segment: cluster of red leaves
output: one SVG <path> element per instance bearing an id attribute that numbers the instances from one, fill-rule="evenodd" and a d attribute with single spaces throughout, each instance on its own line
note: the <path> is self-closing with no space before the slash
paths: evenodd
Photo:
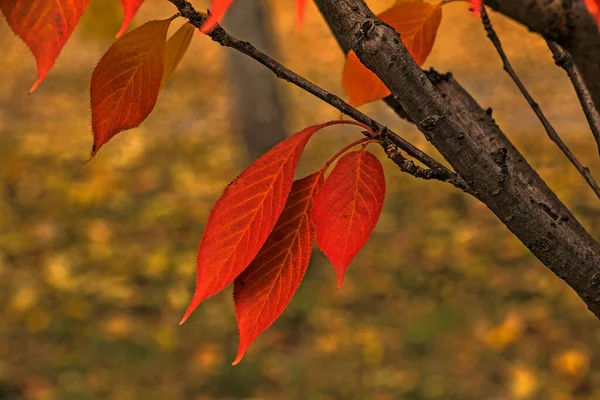
<path id="1" fill-rule="evenodd" d="M 240 346 L 234 364 L 239 363 L 251 343 L 280 316 L 296 292 L 306 272 L 315 241 L 334 266 L 340 288 L 348 266 L 370 236 L 379 218 L 385 195 L 385 181 L 382 167 L 376 157 L 365 150 L 367 138 L 343 147 L 320 171 L 294 182 L 294 175 L 305 145 L 317 131 L 335 124 L 357 125 L 373 134 L 368 127 L 352 121 L 332 121 L 307 128 L 280 143 L 257 160 L 226 188 L 210 213 L 198 250 L 196 290 L 183 318 L 182 324 L 201 302 L 234 283 L 234 301 L 240 334 Z M 187 22 L 167 40 L 167 34 L 173 18 L 149 22 L 124 35 L 125 31 L 144 0 L 120 0 L 124 11 L 124 21 L 115 41 L 102 58 L 92 73 L 90 89 L 94 141 L 92 156 L 117 133 L 137 126 L 146 119 L 154 107 L 161 89 L 185 54 L 196 29 Z M 48 73 L 91 0 L 0 0 L 0 9 L 14 32 L 24 40 L 36 58 L 39 76 L 30 91 L 34 91 Z M 403 42 L 418 64 L 424 63 L 433 46 L 442 15 L 440 6 L 417 0 L 399 0 L 379 17 L 402 35 Z M 386 97 L 390 92 L 375 75 L 361 64 L 353 52 L 348 55 L 343 76 L 343 85 L 354 106 Z M 212 12 L 200 30 L 207 32 L 215 27 L 234 0 L 212 0 Z M 600 21 L 600 0 L 585 0 L 590 13 Z M 301 24 L 307 0 L 297 0 L 297 21 Z M 480 12 L 484 0 L 469 0 L 474 12 Z M 340 159 L 326 179 L 325 174 L 330 164 Z M 348 149 L 361 144 L 362 149 L 344 154 Z"/>
<path id="2" fill-rule="evenodd" d="M 324 181 L 324 174 L 331 161 L 319 171 L 300 180 L 292 181 L 301 154 L 310 138 L 319 130 L 335 124 L 352 124 L 370 130 L 365 126 L 349 121 L 334 121 L 306 128 L 280 143 L 257 160 L 227 187 L 211 211 L 199 247 L 197 259 L 197 276 L 195 293 L 181 322 L 185 321 L 201 302 L 234 283 L 234 301 L 240 336 L 239 351 L 234 364 L 239 363 L 251 342 L 276 320 L 291 300 L 305 275 L 315 238 L 319 247 L 329 258 L 335 269 L 340 287 L 349 264 L 370 236 L 380 215 L 385 195 L 385 184 L 383 170 L 377 158 L 363 148 L 343 156 Z"/>
<path id="3" fill-rule="evenodd" d="M 320 171 L 294 182 L 294 175 L 302 153 L 309 139 L 318 131 L 330 125 L 341 124 L 357 125 L 373 134 L 368 127 L 352 121 L 333 121 L 307 128 L 280 143 L 256 161 L 228 186 L 210 213 L 198 251 L 196 291 L 183 318 L 182 324 L 200 303 L 234 283 L 234 300 L 240 335 L 240 348 L 234 364 L 239 362 L 252 342 L 279 317 L 294 295 L 306 272 L 315 240 L 334 266 L 340 287 L 349 264 L 370 236 L 380 215 L 385 194 L 383 170 L 377 158 L 365 150 L 366 138 L 343 148 Z M 185 54 L 196 29 L 187 22 L 167 40 L 168 29 L 175 18 L 151 21 L 121 36 L 144 0 L 121 0 L 126 17 L 117 39 L 102 57 L 91 75 L 90 92 L 94 140 L 92 156 L 108 141 L 121 131 L 133 128 L 145 120 L 155 106 L 161 89 Z M 88 5 L 89 0 L 35 0 L 40 9 L 25 6 L 26 0 L 0 0 L 0 5 L 12 28 L 30 45 L 40 67 L 39 83 L 48 71 Z M 233 1 L 213 1 L 213 11 L 202 30 L 211 30 Z M 297 0 L 298 21 L 301 21 L 306 0 Z M 48 7 L 49 1 L 59 1 L 68 12 L 60 13 L 61 7 Z M 325 180 L 326 169 L 339 158 L 339 161 Z M 361 150 L 342 155 L 354 146 L 364 144 Z M 39 27 L 53 22 L 59 23 L 47 31 Z M 41 39 L 48 40 L 51 46 L 44 46 Z"/>

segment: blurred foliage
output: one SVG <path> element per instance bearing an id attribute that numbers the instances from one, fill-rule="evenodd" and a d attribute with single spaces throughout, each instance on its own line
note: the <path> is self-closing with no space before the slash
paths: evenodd
<path id="1" fill-rule="evenodd" d="M 227 183 L 244 167 L 241 143 L 231 132 L 227 80 L 222 71 L 222 49 L 198 35 L 178 72 L 166 87 L 152 116 L 139 128 L 116 137 L 90 163 L 85 163 L 91 144 L 86 90 L 90 70 L 108 46 L 119 22 L 111 8 L 104 16 L 87 16 L 46 81 L 32 97 L 25 94 L 35 75 L 33 59 L 0 22 L 0 257 L 0 399 L 376 399 L 544 399 L 559 400 L 600 398 L 600 332 L 597 321 L 573 292 L 542 265 L 484 207 L 446 184 L 417 180 L 402 174 L 386 161 L 389 190 L 383 215 L 373 236 L 351 266 L 343 289 L 336 291 L 334 272 L 317 251 L 304 283 L 284 315 L 255 342 L 240 366 L 231 367 L 238 341 L 229 292 L 208 300 L 181 328 L 177 324 L 192 293 L 195 274 L 195 251 L 209 209 Z M 494 105 L 498 122 L 594 236 L 600 237 L 600 209 L 589 188 L 552 145 L 507 79 L 475 18 L 459 3 L 446 7 L 439 40 L 429 63 L 454 72 L 485 106 Z M 542 42 L 511 22 L 493 16 L 518 69 L 575 151 L 598 176 L 600 163 L 568 81 L 554 65 Z M 302 32 L 293 31 L 293 6 L 271 0 L 284 62 L 316 82 L 340 93 L 341 55 L 312 4 Z M 337 117 L 337 112 L 282 82 L 291 114 L 289 132 Z M 308 173 L 325 161 L 340 144 L 359 134 L 336 128 L 315 137 L 303 159 L 300 173 Z M 396 119 L 383 105 L 370 105 L 364 109 L 430 152 L 434 152 L 412 127 Z M 148 0 L 136 22 L 173 15 L 171 5 Z M 377 12 L 392 2 L 372 0 Z M 92 10 L 100 10 L 105 0 L 94 0 Z"/>

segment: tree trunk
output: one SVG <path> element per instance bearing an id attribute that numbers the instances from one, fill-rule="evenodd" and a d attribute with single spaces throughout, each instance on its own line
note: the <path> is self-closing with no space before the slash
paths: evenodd
<path id="1" fill-rule="evenodd" d="M 419 68 L 402 43 L 399 35 L 375 16 L 362 0 L 314 0 L 344 50 L 354 50 L 364 65 L 377 74 L 390 90 L 394 99 L 402 109 L 466 182 L 476 197 L 485 204 L 516 237 L 545 265 L 574 289 L 596 316 L 600 318 L 600 244 L 591 237 L 510 142 L 487 114 L 451 76 L 445 76 L 432 72 L 427 75 Z"/>
<path id="2" fill-rule="evenodd" d="M 235 116 L 232 120 L 235 128 L 241 135 L 246 145 L 248 157 L 252 161 L 259 157 L 286 137 L 285 130 L 285 111 L 277 85 L 277 78 L 269 71 L 246 56 L 236 51 L 227 51 L 227 58 Z M 269 14 L 263 0 L 245 0 L 239 2 L 229 10 L 227 17 L 223 25 L 237 37 L 250 42 L 266 53 L 276 57 L 276 47 Z"/>

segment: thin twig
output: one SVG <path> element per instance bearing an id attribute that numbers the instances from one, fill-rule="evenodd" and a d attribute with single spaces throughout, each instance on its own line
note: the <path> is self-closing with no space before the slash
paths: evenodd
<path id="1" fill-rule="evenodd" d="M 565 70 L 573 85 L 594 137 L 597 143 L 600 154 L 600 114 L 596 108 L 591 96 L 583 79 L 573 60 L 571 55 L 555 42 L 547 40 L 547 44 L 552 52 L 556 64 Z"/>
<path id="2" fill-rule="evenodd" d="M 464 191 L 470 193 L 468 186 L 460 176 L 443 165 L 383 125 L 364 114 L 335 95 L 321 88 L 290 70 L 257 49 L 250 43 L 237 39 L 226 32 L 221 26 L 217 25 L 208 35 L 215 41 L 224 46 L 232 48 L 254 59 L 272 71 L 279 78 L 287 81 L 301 88 L 336 108 L 344 114 L 370 127 L 378 136 L 377 138 L 382 146 L 385 140 L 389 141 L 394 145 L 429 168 L 431 178 L 447 182 Z M 206 16 L 196 11 L 187 0 L 167 0 L 176 6 L 182 16 L 189 20 L 192 25 L 200 27 L 206 19 Z M 404 170 L 400 164 L 400 168 Z M 429 170 L 421 167 L 424 170 Z"/>
<path id="3" fill-rule="evenodd" d="M 540 107 L 532 97 L 512 67 L 504 51 L 499 38 L 496 33 L 492 25 L 484 6 L 482 7 L 481 14 L 483 25 L 488 37 L 491 41 L 496 49 L 502 60 L 504 69 L 509 75 L 517 86 L 541 122 L 550 138 L 559 148 L 582 175 L 594 192 L 600 199 L 600 188 L 592 176 L 588 168 L 583 166 L 565 144 L 555 130 L 543 113 Z"/>

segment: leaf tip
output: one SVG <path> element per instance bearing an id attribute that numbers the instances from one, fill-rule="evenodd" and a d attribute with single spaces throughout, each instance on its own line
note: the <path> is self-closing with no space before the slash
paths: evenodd
<path id="1" fill-rule="evenodd" d="M 200 305 L 202 301 L 206 299 L 206 296 L 202 296 L 201 293 L 196 290 L 190 303 L 186 311 L 185 312 L 183 317 L 179 324 L 180 325 L 187 321 L 187 320 L 196 308 Z"/>
<path id="2" fill-rule="evenodd" d="M 31 94 L 36 90 L 39 85 L 40 85 L 44 78 L 44 76 L 39 76 L 32 86 L 31 87 L 28 93 Z"/>
<path id="3" fill-rule="evenodd" d="M 87 162 L 91 161 L 95 156 L 99 150 L 101 146 L 101 144 L 99 145 L 96 144 L 98 143 L 93 143 L 92 148 L 90 152 L 90 156 Z"/>
<path id="4" fill-rule="evenodd" d="M 132 20 L 132 16 L 126 16 L 122 23 L 122 24 L 118 32 L 116 33 L 115 38 L 118 39 L 125 33 L 130 24 Z"/>
<path id="5" fill-rule="evenodd" d="M 178 325 L 180 326 L 184 324 L 186 322 L 193 311 L 188 309 L 185 313 Z"/>
<path id="6" fill-rule="evenodd" d="M 120 29 L 115 36 L 116 39 L 120 38 L 125 32 L 127 27 L 127 25 L 123 24 Z"/>
<path id="7" fill-rule="evenodd" d="M 181 325 L 185 323 L 188 319 L 199 303 L 198 304 L 194 304 L 197 302 L 193 301 L 192 301 L 185 312 L 183 317 L 179 323 L 179 325 Z"/>
<path id="8" fill-rule="evenodd" d="M 240 348 L 239 346 L 238 352 L 235 359 L 232 363 L 233 366 L 238 365 L 242 360 L 248 348 L 248 345 L 242 346 L 242 343 L 240 343 Z"/>

